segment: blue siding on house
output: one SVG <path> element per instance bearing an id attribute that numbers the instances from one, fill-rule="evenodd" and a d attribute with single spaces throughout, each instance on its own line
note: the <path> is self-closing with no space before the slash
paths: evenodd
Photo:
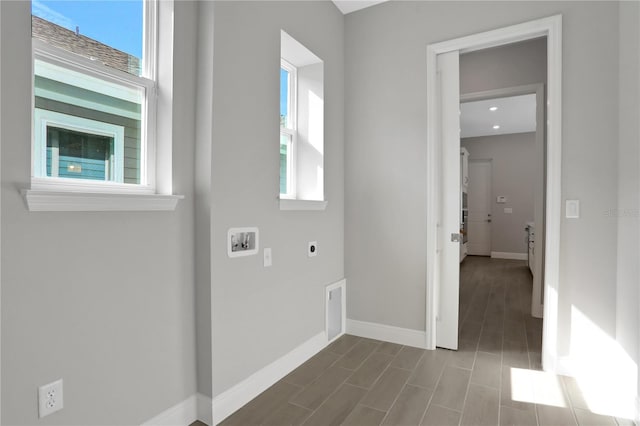
<path id="1" fill-rule="evenodd" d="M 79 178 L 95 180 L 105 180 L 106 175 L 105 171 L 106 167 L 106 161 L 76 157 L 64 156 L 59 156 L 59 167 L 58 176 L 68 178 Z M 47 176 L 51 176 L 51 157 L 52 155 L 50 147 L 47 150 Z M 69 166 L 71 165 L 78 167 L 79 165 L 79 172 L 70 171 Z"/>
<path id="2" fill-rule="evenodd" d="M 124 168 L 123 173 L 124 183 L 140 183 L 141 120 L 87 108 L 36 95 L 35 100 L 35 107 L 42 109 L 117 125 L 124 127 L 125 134 L 124 143 Z M 111 107 L 116 107 L 134 114 L 140 114 L 140 105 L 86 90 L 70 86 L 63 83 L 36 76 L 36 88 L 46 89 L 51 92 L 70 93 L 77 97 Z M 59 165 L 59 177 L 96 179 L 100 178 L 84 174 L 84 165 L 82 173 L 72 173 L 66 176 L 63 175 L 63 166 Z M 46 174 L 50 176 L 50 160 L 48 156 Z"/>

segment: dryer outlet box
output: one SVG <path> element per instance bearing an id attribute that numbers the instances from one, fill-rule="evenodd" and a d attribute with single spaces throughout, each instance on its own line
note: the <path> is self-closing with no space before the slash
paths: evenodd
<path id="1" fill-rule="evenodd" d="M 315 241 L 313 241 L 308 243 L 308 257 L 313 257 L 317 256 L 318 250 L 317 242 Z"/>

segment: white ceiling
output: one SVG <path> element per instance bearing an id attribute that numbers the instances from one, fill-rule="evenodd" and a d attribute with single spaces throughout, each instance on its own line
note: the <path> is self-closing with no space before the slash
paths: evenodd
<path id="1" fill-rule="evenodd" d="M 333 0 L 334 3 L 339 9 L 343 14 L 346 14 L 369 7 L 377 4 L 382 3 L 389 0 Z"/>
<path id="2" fill-rule="evenodd" d="M 462 103 L 460 109 L 461 138 L 506 134 L 533 132 L 536 128 L 536 94 L 523 95 Z M 489 107 L 497 107 L 497 111 L 491 111 Z M 500 129 L 493 129 L 493 125 L 499 125 Z"/>

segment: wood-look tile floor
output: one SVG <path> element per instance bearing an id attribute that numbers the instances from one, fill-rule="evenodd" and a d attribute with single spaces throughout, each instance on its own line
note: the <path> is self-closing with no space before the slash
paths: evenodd
<path id="1" fill-rule="evenodd" d="M 351 425 L 369 426 L 384 425 L 600 425 L 633 424 L 627 421 L 590 413 L 573 379 L 551 375 L 540 371 L 542 320 L 530 317 L 532 279 L 523 261 L 502 260 L 471 256 L 461 264 L 459 350 L 453 351 L 440 349 L 430 351 L 348 335 L 343 336 L 222 422 L 224 426 Z M 545 404 L 535 403 L 542 394 Z"/>

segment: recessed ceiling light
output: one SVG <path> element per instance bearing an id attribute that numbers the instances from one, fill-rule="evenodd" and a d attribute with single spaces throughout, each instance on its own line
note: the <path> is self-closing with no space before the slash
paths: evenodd
<path id="1" fill-rule="evenodd" d="M 490 112 L 491 110 L 492 112 L 497 110 L 499 108 L 495 106 L 493 106 L 489 108 Z"/>
<path id="2" fill-rule="evenodd" d="M 494 125 L 493 128 L 495 130 L 500 129 L 500 125 Z"/>

